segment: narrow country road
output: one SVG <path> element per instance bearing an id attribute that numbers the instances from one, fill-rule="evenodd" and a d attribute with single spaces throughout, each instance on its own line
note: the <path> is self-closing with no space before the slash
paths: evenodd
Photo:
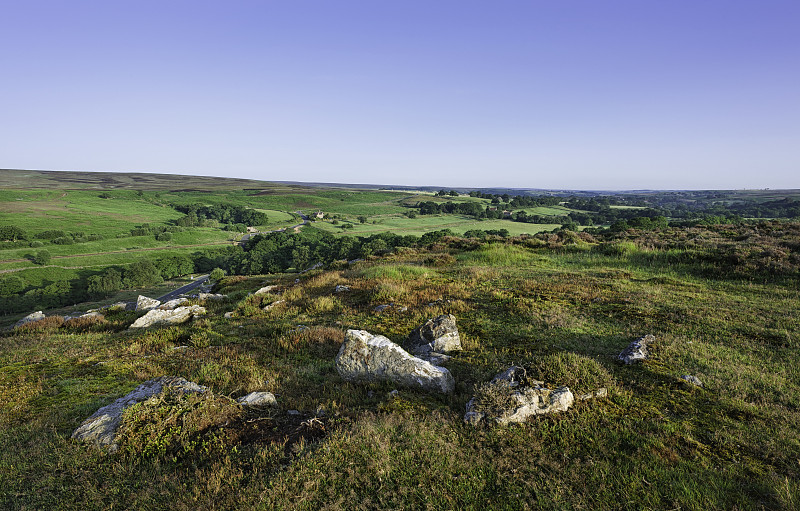
<path id="1" fill-rule="evenodd" d="M 204 275 L 196 277 L 194 281 L 171 292 L 157 298 L 162 303 L 176 298 L 180 295 L 188 292 L 200 286 L 205 283 L 208 279 L 210 275 Z"/>
<path id="2" fill-rule="evenodd" d="M 274 232 L 283 232 L 289 230 L 295 230 L 309 223 L 309 218 L 300 211 L 295 211 L 303 220 L 301 223 L 288 227 L 274 230 L 252 233 L 245 234 L 241 239 L 239 243 L 243 245 L 249 239 L 254 236 Z"/>

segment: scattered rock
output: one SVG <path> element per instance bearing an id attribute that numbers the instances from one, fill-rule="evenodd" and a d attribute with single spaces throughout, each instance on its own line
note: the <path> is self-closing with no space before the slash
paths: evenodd
<path id="1" fill-rule="evenodd" d="M 134 405 L 162 392 L 166 387 L 178 392 L 205 392 L 207 388 L 179 377 L 171 376 L 165 376 L 144 382 L 124 397 L 118 399 L 112 403 L 99 409 L 72 433 L 72 438 L 78 440 L 93 444 L 98 448 L 106 446 L 112 451 L 116 451 L 117 446 L 114 440 L 116 432 L 120 424 L 124 410 Z"/>
<path id="2" fill-rule="evenodd" d="M 618 355 L 617 360 L 622 362 L 627 365 L 642 361 L 648 358 L 649 354 L 648 350 L 648 346 L 655 341 L 655 337 L 649 334 L 634 341 L 624 350 Z"/>
<path id="3" fill-rule="evenodd" d="M 346 285 L 337 285 L 334 290 L 334 293 L 339 293 L 348 292 L 350 291 L 350 287 Z"/>
<path id="4" fill-rule="evenodd" d="M 233 318 L 234 317 L 234 313 L 233 311 L 229 311 L 224 314 L 224 318 L 229 319 Z"/>
<path id="5" fill-rule="evenodd" d="M 288 415 L 293 416 L 297 416 L 302 414 L 297 410 L 292 410 L 288 410 L 287 413 Z"/>
<path id="6" fill-rule="evenodd" d="M 456 318 L 451 314 L 436 317 L 427 321 L 422 325 L 410 333 L 405 347 L 411 352 L 417 354 L 422 354 L 430 352 L 440 352 L 444 353 L 458 351 L 462 350 L 459 334 L 456 325 Z"/>
<path id="7" fill-rule="evenodd" d="M 158 309 L 163 310 L 172 310 L 184 303 L 188 302 L 188 298 L 175 298 L 177 299 L 170 300 L 159 306 L 158 305 Z"/>
<path id="8" fill-rule="evenodd" d="M 372 310 L 375 312 L 382 312 L 387 309 L 392 308 L 396 308 L 398 312 L 406 312 L 409 308 L 406 306 L 402 306 L 393 302 L 389 304 L 384 304 L 377 306 Z"/>
<path id="9" fill-rule="evenodd" d="M 681 378 L 690 384 L 700 387 L 704 387 L 704 385 L 700 379 L 695 376 L 691 375 L 682 375 Z"/>
<path id="10" fill-rule="evenodd" d="M 198 305 L 189 306 L 179 307 L 173 310 L 159 310 L 157 309 L 151 310 L 146 314 L 135 321 L 129 328 L 144 328 L 159 324 L 163 324 L 168 325 L 184 323 L 194 316 L 205 315 L 206 309 Z"/>
<path id="11" fill-rule="evenodd" d="M 263 287 L 253 293 L 255 295 L 257 295 L 269 293 L 276 289 L 277 289 L 278 285 L 269 285 L 264 287 Z"/>
<path id="12" fill-rule="evenodd" d="M 497 375 L 489 382 L 480 386 L 475 396 L 466 404 L 465 423 L 476 425 L 484 420 L 491 420 L 501 425 L 524 422 L 532 416 L 567 411 L 576 399 L 568 387 L 564 386 L 553 389 L 544 388 L 542 382 L 527 379 L 524 368 L 514 366 Z"/>
<path id="13" fill-rule="evenodd" d="M 136 302 L 135 309 L 136 311 L 151 310 L 159 306 L 162 303 L 158 300 L 154 299 L 141 295 L 139 295 Z"/>
<path id="14" fill-rule="evenodd" d="M 584 394 L 578 397 L 578 399 L 583 401 L 598 398 L 602 398 L 607 397 L 608 393 L 607 388 L 601 388 L 596 391 Z"/>
<path id="15" fill-rule="evenodd" d="M 221 300 L 226 298 L 226 295 L 221 294 L 207 293 L 202 292 L 198 294 L 198 299 L 202 301 L 209 300 Z"/>
<path id="16" fill-rule="evenodd" d="M 284 300 L 278 300 L 269 304 L 264 307 L 263 308 L 264 311 L 268 311 L 272 309 L 279 304 L 284 303 Z"/>
<path id="17" fill-rule="evenodd" d="M 245 396 L 240 397 L 236 401 L 244 406 L 272 406 L 277 405 L 277 401 L 274 395 L 269 392 L 263 391 L 261 392 L 252 392 Z"/>
<path id="18" fill-rule="evenodd" d="M 446 393 L 452 392 L 454 388 L 454 379 L 448 370 L 411 355 L 384 336 L 375 336 L 364 330 L 348 330 L 343 343 L 335 359 L 335 366 L 341 377 L 348 381 L 364 381 L 387 380 L 401 385 Z"/>
<path id="19" fill-rule="evenodd" d="M 77 317 L 80 318 L 89 318 L 93 317 L 104 318 L 104 315 L 99 312 L 95 311 L 89 311 Z"/>
<path id="20" fill-rule="evenodd" d="M 26 316 L 18 321 L 14 326 L 15 329 L 25 324 L 45 319 L 45 314 L 41 311 L 36 311 Z"/>

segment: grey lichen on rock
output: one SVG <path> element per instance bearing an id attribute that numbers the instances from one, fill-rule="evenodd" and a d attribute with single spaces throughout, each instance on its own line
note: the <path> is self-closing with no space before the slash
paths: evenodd
<path id="1" fill-rule="evenodd" d="M 129 328 L 144 328 L 159 324 L 166 325 L 170 325 L 183 323 L 195 316 L 205 315 L 206 309 L 198 305 L 179 307 L 173 310 L 165 310 L 153 309 L 143 316 L 137 319 Z"/>
<path id="2" fill-rule="evenodd" d="M 411 355 L 384 336 L 373 335 L 363 330 L 348 330 L 343 343 L 335 359 L 335 366 L 341 377 L 348 381 L 369 381 L 382 380 L 391 381 L 404 386 L 445 393 L 451 393 L 454 388 L 454 379 L 448 370 Z"/>
<path id="3" fill-rule="evenodd" d="M 150 310 L 156 308 L 162 303 L 158 300 L 141 295 L 139 295 L 136 302 L 135 309 L 137 311 Z"/>
<path id="4" fill-rule="evenodd" d="M 92 444 L 98 448 L 107 447 L 112 452 L 117 450 L 115 439 L 116 434 L 122 420 L 123 412 L 128 408 L 151 397 L 160 393 L 166 388 L 185 393 L 192 392 L 205 392 L 207 388 L 179 377 L 171 376 L 165 376 L 149 380 L 136 387 L 133 391 L 110 404 L 99 409 L 79 426 L 72 434 L 70 438 Z"/>
<path id="5" fill-rule="evenodd" d="M 628 365 L 646 360 L 649 356 L 648 346 L 657 340 L 653 335 L 649 334 L 630 343 L 630 345 L 617 356 L 617 359 L 627 365 Z"/>
<path id="6" fill-rule="evenodd" d="M 36 311 L 26 316 L 18 321 L 14 326 L 15 329 L 25 324 L 38 321 L 46 318 L 45 314 L 41 311 Z"/>
<path id="7" fill-rule="evenodd" d="M 476 425 L 484 420 L 489 420 L 501 425 L 524 422 L 533 416 L 567 411 L 575 401 L 574 395 L 568 387 L 564 386 L 553 389 L 542 387 L 542 382 L 527 379 L 524 368 L 514 366 L 497 375 L 490 381 L 479 386 L 474 397 L 466 404 L 465 423 Z"/>
<path id="8" fill-rule="evenodd" d="M 275 285 L 268 285 L 266 286 L 261 288 L 253 293 L 255 295 L 259 295 L 273 292 L 279 286 Z"/>
<path id="9" fill-rule="evenodd" d="M 184 297 L 180 298 L 177 298 L 166 302 L 157 307 L 162 310 L 172 310 L 184 303 L 188 302 L 188 299 Z"/>
<path id="10" fill-rule="evenodd" d="M 703 383 L 700 379 L 695 376 L 691 375 L 682 375 L 681 378 L 682 379 L 688 383 L 692 385 L 700 387 L 704 387 Z"/>
<path id="11" fill-rule="evenodd" d="M 431 352 L 446 353 L 462 350 L 461 342 L 458 330 L 456 324 L 456 318 L 451 314 L 445 314 L 429 320 L 422 325 L 411 332 L 405 346 L 412 353 L 419 354 Z"/>
<path id="12" fill-rule="evenodd" d="M 265 391 L 259 392 L 251 392 L 251 393 L 241 397 L 236 400 L 239 403 L 244 406 L 273 406 L 277 404 L 277 400 L 273 394 Z"/>

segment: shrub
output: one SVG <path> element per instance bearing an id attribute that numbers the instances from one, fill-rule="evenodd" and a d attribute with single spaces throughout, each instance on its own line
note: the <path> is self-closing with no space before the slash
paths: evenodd
<path id="1" fill-rule="evenodd" d="M 62 326 L 66 322 L 62 316 L 50 316 L 40 320 L 27 323 L 16 328 L 17 331 L 24 332 L 42 332 L 55 330 Z"/>
<path id="2" fill-rule="evenodd" d="M 51 255 L 49 251 L 45 250 L 38 250 L 33 259 L 33 263 L 40 265 L 46 265 L 50 263 L 51 259 Z"/>
<path id="3" fill-rule="evenodd" d="M 571 352 L 560 352 L 544 356 L 531 363 L 527 373 L 543 381 L 552 388 L 565 385 L 577 394 L 596 390 L 601 387 L 614 387 L 614 379 L 610 372 L 599 362 L 592 358 Z"/>
<path id="4" fill-rule="evenodd" d="M 173 237 L 172 233 L 168 232 L 163 232 L 155 235 L 155 239 L 158 241 L 166 242 L 170 241 L 174 238 Z"/>

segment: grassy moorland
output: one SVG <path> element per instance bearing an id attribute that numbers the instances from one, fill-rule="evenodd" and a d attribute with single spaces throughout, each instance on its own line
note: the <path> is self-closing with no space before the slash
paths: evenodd
<path id="1" fill-rule="evenodd" d="M 227 300 L 207 303 L 209 317 L 187 325 L 136 331 L 126 329 L 137 313 L 112 311 L 102 320 L 62 325 L 55 321 L 1 334 L 0 347 L 0 508 L 13 509 L 173 508 L 190 509 L 796 509 L 800 504 L 800 305 L 800 223 L 764 222 L 758 224 L 620 231 L 600 236 L 565 231 L 504 239 L 442 238 L 431 244 L 396 248 L 356 264 L 334 263 L 327 268 L 298 275 L 230 276 L 218 284 Z M 365 329 L 399 342 L 425 319 L 444 313 L 456 315 L 465 350 L 446 365 L 457 380 L 454 394 L 444 397 L 383 384 L 344 383 L 332 363 L 347 328 Z M 464 407 L 478 385 L 514 363 L 549 385 L 569 385 L 577 394 L 607 387 L 609 397 L 579 403 L 567 412 L 508 427 L 464 425 Z M 127 413 L 117 454 L 102 453 L 68 439 L 83 419 L 148 378 L 174 374 L 210 387 L 213 393 L 179 399 L 168 396 Z M 613 359 L 630 341 L 647 333 L 656 337 L 652 358 L 637 366 L 619 366 Z M 272 391 L 279 401 L 276 408 L 244 411 L 230 399 L 255 390 Z M 247 296 L 267 282 L 279 285 L 277 293 Z M 391 302 L 409 307 L 375 312 L 375 306 Z M 694 387 L 679 377 L 697 375 L 705 387 Z M 333 294 L 336 284 L 349 285 L 350 292 Z M 266 312 L 264 305 L 284 300 Z"/>

